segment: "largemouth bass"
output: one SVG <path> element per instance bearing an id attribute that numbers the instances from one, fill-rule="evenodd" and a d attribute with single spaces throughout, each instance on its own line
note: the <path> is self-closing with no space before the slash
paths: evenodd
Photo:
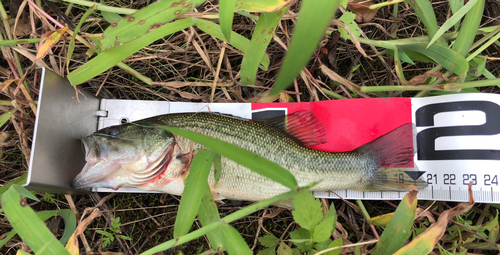
<path id="1" fill-rule="evenodd" d="M 96 132 L 83 139 L 87 162 L 81 173 L 76 177 L 73 184 L 75 188 L 99 187 L 117 189 L 121 187 L 133 187 L 145 190 L 159 191 L 175 195 L 182 195 L 184 187 L 184 179 L 188 176 L 191 159 L 202 146 L 157 127 L 162 125 L 194 131 L 232 144 L 246 149 L 280 165 L 292 173 L 300 186 L 318 182 L 311 191 L 326 191 L 334 189 L 350 189 L 371 191 L 392 190 L 404 190 L 394 175 L 405 175 L 406 168 L 413 158 L 412 131 L 411 124 L 404 125 L 353 151 L 338 153 L 320 151 L 309 148 L 304 145 L 324 143 L 327 139 L 325 129 L 320 120 L 308 111 L 300 111 L 289 115 L 264 121 L 255 121 L 218 114 L 208 113 L 184 113 L 163 115 L 121 125 L 109 127 Z M 229 199 L 255 201 L 264 199 L 289 191 L 287 187 L 250 170 L 222 156 L 222 166 L 219 179 L 216 186 L 213 168 L 208 180 L 215 199 Z M 422 180 L 410 183 L 422 187 L 426 185 Z M 412 180 L 406 174 L 405 180 Z"/>

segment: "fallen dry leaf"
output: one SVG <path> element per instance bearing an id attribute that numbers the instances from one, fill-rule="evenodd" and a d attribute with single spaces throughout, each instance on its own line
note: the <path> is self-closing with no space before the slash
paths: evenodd
<path id="1" fill-rule="evenodd" d="M 356 14 L 356 21 L 359 23 L 363 23 L 371 21 L 374 18 L 378 11 L 378 8 L 374 9 L 369 9 L 370 6 L 374 4 L 372 1 L 360 0 L 354 0 L 349 2 L 348 8 L 353 12 Z"/>
<path id="2" fill-rule="evenodd" d="M 63 34 L 67 31 L 68 27 L 66 26 L 62 28 L 55 31 L 48 32 L 44 34 L 41 36 L 41 40 L 42 44 L 39 49 L 36 56 L 36 60 L 38 60 L 42 58 L 47 55 L 49 51 L 59 40 Z"/>

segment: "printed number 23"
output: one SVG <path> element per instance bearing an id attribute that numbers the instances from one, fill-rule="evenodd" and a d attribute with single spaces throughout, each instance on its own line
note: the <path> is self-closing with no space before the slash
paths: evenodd
<path id="1" fill-rule="evenodd" d="M 419 160 L 442 160 L 465 159 L 500 159 L 500 150 L 482 150 L 476 149 L 472 150 L 435 150 L 435 141 L 438 137 L 449 136 L 484 135 L 495 135 L 500 133 L 500 106 L 494 103 L 486 101 L 465 101 L 461 102 L 457 102 L 441 103 L 426 105 L 416 110 L 416 126 L 421 127 L 434 126 L 434 116 L 439 113 L 446 112 L 474 110 L 484 112 L 486 117 L 486 124 L 475 126 L 463 126 L 441 127 L 428 128 L 418 133 L 416 138 L 418 151 L 417 154 Z"/>

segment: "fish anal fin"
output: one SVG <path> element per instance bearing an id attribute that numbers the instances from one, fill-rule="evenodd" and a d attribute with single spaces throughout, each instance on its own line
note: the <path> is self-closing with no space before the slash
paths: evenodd
<path id="1" fill-rule="evenodd" d="M 259 120 L 283 131 L 291 136 L 295 138 L 305 145 L 316 145 L 326 143 L 328 140 L 328 134 L 326 129 L 322 121 L 310 111 L 306 110 L 301 110 L 292 113 L 288 115 L 267 119 Z"/>

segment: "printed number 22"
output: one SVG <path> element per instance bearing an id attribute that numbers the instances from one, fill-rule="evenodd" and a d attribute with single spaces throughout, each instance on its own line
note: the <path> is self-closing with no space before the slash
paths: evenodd
<path id="1" fill-rule="evenodd" d="M 424 106 L 416 110 L 416 126 L 421 127 L 434 126 L 434 116 L 439 113 L 446 112 L 475 110 L 484 112 L 486 117 L 486 124 L 475 126 L 463 126 L 441 127 L 428 128 L 418 133 L 416 138 L 418 150 L 417 154 L 419 160 L 441 160 L 464 159 L 500 159 L 500 150 L 443 150 L 435 151 L 435 141 L 438 137 L 449 136 L 484 135 L 495 135 L 500 133 L 500 105 L 486 101 L 464 101 L 462 102 L 455 102 L 431 104 Z"/>

